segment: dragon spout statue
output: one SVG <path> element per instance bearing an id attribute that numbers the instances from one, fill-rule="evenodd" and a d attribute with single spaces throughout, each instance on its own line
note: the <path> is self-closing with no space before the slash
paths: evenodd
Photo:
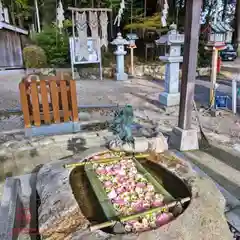
<path id="1" fill-rule="evenodd" d="M 134 118 L 133 109 L 131 105 L 127 105 L 122 109 L 117 109 L 117 110 L 114 115 L 114 118 L 111 125 L 110 124 L 110 129 L 116 137 L 117 138 L 110 142 L 111 148 L 118 147 L 116 146 L 120 147 L 124 144 L 131 144 L 134 148 L 134 138 L 132 132 L 132 127 Z"/>

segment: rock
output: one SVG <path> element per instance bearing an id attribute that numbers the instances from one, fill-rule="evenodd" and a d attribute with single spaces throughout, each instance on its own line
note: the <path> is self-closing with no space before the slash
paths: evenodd
<path id="1" fill-rule="evenodd" d="M 136 77 L 140 77 L 144 76 L 144 66 L 142 65 L 137 65 L 139 66 L 135 66 L 134 72 Z"/>
<path id="2" fill-rule="evenodd" d="M 94 75 L 90 75 L 89 78 L 92 80 L 96 80 L 98 78 Z"/>
<path id="3" fill-rule="evenodd" d="M 91 119 L 91 115 L 87 112 L 79 112 L 78 117 L 80 120 L 81 121 L 90 121 Z"/>
<path id="4" fill-rule="evenodd" d="M 156 153 L 161 153 L 167 150 L 168 150 L 168 145 L 167 140 L 163 135 L 162 133 L 158 133 L 158 136 L 155 138 L 153 138 L 149 140 L 150 144 L 150 151 Z"/>
<path id="5" fill-rule="evenodd" d="M 240 153 L 240 144 L 234 144 L 233 147 L 233 149 Z"/>
<path id="6" fill-rule="evenodd" d="M 210 68 L 199 68 L 198 71 L 198 76 L 204 76 L 209 75 L 210 71 Z"/>
<path id="7" fill-rule="evenodd" d="M 37 176 L 37 191 L 39 195 L 41 200 L 41 204 L 38 211 L 39 233 L 42 235 L 43 239 L 55 239 L 62 240 L 66 239 L 68 235 L 75 231 L 80 226 L 83 230 L 87 226 L 89 222 L 83 215 L 76 201 L 71 188 L 69 181 L 69 175 L 71 171 L 62 167 L 54 168 L 52 164 L 47 164 L 42 167 Z"/>
<path id="8" fill-rule="evenodd" d="M 109 148 L 114 151 L 122 151 L 139 153 L 144 152 L 153 152 L 160 153 L 166 151 L 164 150 L 168 150 L 168 146 L 166 138 L 161 134 L 160 134 L 156 137 L 152 138 L 148 138 L 142 137 L 134 138 L 135 140 L 135 144 L 133 145 L 129 143 L 122 144 L 122 142 L 114 140 L 112 140 L 109 144 Z"/>

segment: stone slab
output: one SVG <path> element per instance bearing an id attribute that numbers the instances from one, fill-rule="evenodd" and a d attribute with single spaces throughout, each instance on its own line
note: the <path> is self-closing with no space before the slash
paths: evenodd
<path id="1" fill-rule="evenodd" d="M 179 105 L 180 101 L 180 93 L 172 93 L 162 92 L 159 96 L 159 100 L 161 104 L 163 104 L 165 106 L 175 106 Z"/>
<path id="2" fill-rule="evenodd" d="M 205 177 L 210 178 L 214 181 L 217 187 L 221 192 L 225 198 L 226 200 L 226 209 L 224 210 L 228 211 L 231 209 L 235 208 L 236 206 L 240 206 L 240 201 L 234 196 L 224 188 L 217 183 L 208 175 L 204 172 L 202 170 L 189 160 L 190 158 L 186 156 L 182 153 L 176 150 L 172 150 L 173 153 L 177 155 L 175 156 L 182 158 L 186 161 L 189 162 L 193 169 L 194 170 L 200 175 Z"/>
<path id="3" fill-rule="evenodd" d="M 240 232 L 240 206 L 236 207 L 228 212 L 225 213 L 225 214 L 227 218 L 229 223 L 239 232 Z"/>
<path id="4" fill-rule="evenodd" d="M 36 173 L 29 174 L 15 177 L 7 178 L 5 182 L 4 188 L 4 192 L 1 205 L 0 212 L 0 239 L 8 240 L 19 239 L 31 239 L 36 237 L 37 231 L 37 208 L 36 185 Z M 30 231 L 31 233 L 32 236 L 30 236 Z"/>
<path id="5" fill-rule="evenodd" d="M 48 125 L 44 125 L 37 127 L 26 128 L 25 131 L 25 137 L 29 138 L 37 136 L 44 136 L 56 134 L 61 134 L 74 133 L 80 131 L 81 127 L 79 122 L 68 122 L 66 123 L 54 124 Z"/>
<path id="6" fill-rule="evenodd" d="M 212 179 L 217 187 L 223 195 L 226 200 L 225 213 L 227 220 L 232 226 L 240 232 L 240 201 L 234 196 L 221 186 L 218 184 Z M 193 169 L 195 171 L 201 176 L 211 179 L 209 176 L 194 164 L 183 154 L 175 150 L 172 152 L 178 157 L 182 158 L 186 161 L 189 162 Z"/>
<path id="7" fill-rule="evenodd" d="M 4 194 L 1 202 L 0 215 L 0 239 L 8 240 L 12 240 L 13 235 L 13 231 L 15 222 L 15 216 L 17 205 L 18 194 L 19 192 L 18 191 L 20 187 L 20 181 L 13 178 L 7 178 L 5 183 L 4 190 Z"/>
<path id="8" fill-rule="evenodd" d="M 198 134 L 197 129 L 184 130 L 179 128 L 180 127 L 175 127 L 172 132 L 169 139 L 169 144 L 170 142 L 171 147 L 175 148 L 181 151 L 186 151 L 199 149 L 198 136 Z"/>

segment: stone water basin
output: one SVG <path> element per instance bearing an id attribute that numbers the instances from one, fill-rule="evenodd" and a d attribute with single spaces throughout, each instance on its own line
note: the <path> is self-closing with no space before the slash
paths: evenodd
<path id="1" fill-rule="evenodd" d="M 109 221 L 104 212 L 92 187 L 84 170 L 84 166 L 70 166 L 66 168 L 59 166 L 59 162 L 50 163 L 43 166 L 38 174 L 37 189 L 41 202 L 38 212 L 39 232 L 43 239 L 71 239 L 75 240 L 80 239 L 127 239 L 182 239 L 186 240 L 201 239 L 217 240 L 224 239 L 231 239 L 227 224 L 224 220 L 224 199 L 218 191 L 213 183 L 208 180 L 199 178 L 186 162 L 180 159 L 173 158 L 169 152 L 162 155 L 152 155 L 149 159 L 143 158 L 137 159 L 165 189 L 176 199 L 190 197 L 191 201 L 181 207 L 181 215 L 177 207 L 175 214 L 176 217 L 170 222 L 160 227 L 142 232 L 125 233 L 121 232 L 116 232 L 113 227 L 90 228 L 105 222 Z M 87 162 L 100 154 L 103 154 L 104 151 L 96 153 L 82 155 L 81 159 Z M 65 163 L 73 162 L 70 158 Z"/>
<path id="2" fill-rule="evenodd" d="M 126 158 L 122 157 L 121 160 L 107 163 L 91 164 L 74 169 L 70 177 L 71 185 L 73 189 L 74 195 L 85 217 L 89 220 L 91 225 L 96 225 L 116 218 L 133 215 L 142 212 L 147 212 L 141 217 L 135 218 L 118 226 L 104 228 L 101 230 L 111 233 L 137 232 L 149 230 L 158 227 L 155 223 L 157 219 L 168 218 L 177 217 L 187 206 L 187 204 L 183 204 L 183 206 L 177 205 L 165 213 L 160 214 L 160 211 L 149 214 L 146 213 L 152 209 L 163 206 L 168 203 L 175 202 L 175 200 L 189 197 L 190 199 L 191 194 L 186 185 L 179 179 L 178 179 L 164 169 L 160 165 L 142 158 L 133 161 L 132 158 Z M 104 166 L 97 169 L 102 168 L 119 167 L 122 162 L 126 164 L 128 163 L 137 168 L 133 168 L 128 173 L 130 177 L 126 174 L 124 177 L 124 181 L 128 181 L 134 185 L 131 187 L 126 183 L 112 183 L 112 186 L 107 188 L 103 187 L 104 181 L 99 181 L 95 173 L 94 166 Z M 110 178 L 114 181 L 119 178 L 121 180 L 120 176 L 110 173 L 112 175 L 103 174 L 97 176 L 110 179 L 104 183 L 111 184 Z M 132 176 L 143 177 L 143 181 L 149 182 L 147 184 L 138 181 L 128 180 L 131 179 L 135 179 Z M 118 196 L 116 196 L 110 200 L 107 195 L 116 194 L 116 190 L 118 192 Z M 145 209 L 137 205 L 142 203 L 148 206 Z M 146 191 L 147 187 L 151 189 L 155 188 L 155 191 Z M 135 187 L 137 185 L 141 185 L 144 184 L 144 188 Z M 138 169 L 138 173 L 134 174 L 132 172 Z M 171 194 L 172 188 L 176 190 L 173 190 L 174 196 Z M 155 196 L 159 198 L 154 201 L 151 201 L 156 197 Z M 125 213 L 117 212 L 122 210 Z M 109 190 L 107 194 L 104 190 Z M 137 210 L 131 208 L 141 208 Z M 134 192 L 135 190 L 139 193 Z M 136 198 L 132 200 L 131 198 Z M 170 221 L 170 219 L 165 221 Z"/>

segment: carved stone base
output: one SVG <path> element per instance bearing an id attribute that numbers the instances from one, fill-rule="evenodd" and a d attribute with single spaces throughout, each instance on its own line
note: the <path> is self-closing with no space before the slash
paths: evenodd
<path id="1" fill-rule="evenodd" d="M 196 129 L 184 130 L 178 127 L 175 127 L 173 130 L 171 135 L 169 139 L 169 143 L 171 146 L 172 147 L 182 151 L 194 150 L 199 149 L 198 136 L 197 130 Z"/>
<path id="2" fill-rule="evenodd" d="M 116 73 L 115 75 L 115 79 L 118 81 L 127 81 L 128 79 L 128 75 L 125 73 Z"/>
<path id="3" fill-rule="evenodd" d="M 166 106 L 174 106 L 179 105 L 180 101 L 180 93 L 171 93 L 163 92 L 159 95 L 159 99 L 160 103 Z"/>
<path id="4" fill-rule="evenodd" d="M 110 141 L 109 146 L 110 149 L 114 151 L 118 151 L 133 152 L 137 153 L 146 152 L 150 152 L 161 153 L 167 150 L 168 150 L 168 146 L 166 138 L 160 133 L 159 134 L 157 137 L 153 138 L 147 138 L 143 137 L 135 138 L 135 143 L 134 145 L 127 143 L 123 144 L 122 142 L 114 140 Z"/>

